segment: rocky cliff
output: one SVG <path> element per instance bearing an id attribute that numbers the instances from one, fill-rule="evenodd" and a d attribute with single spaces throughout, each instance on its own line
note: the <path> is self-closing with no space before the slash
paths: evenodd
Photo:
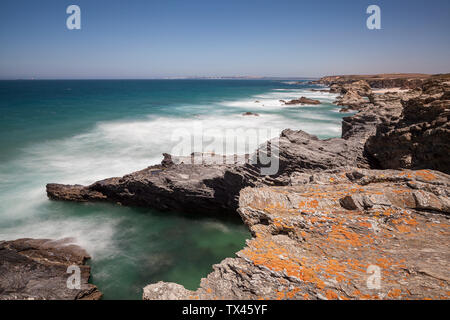
<path id="1" fill-rule="evenodd" d="M 375 135 L 370 138 L 366 144 L 366 150 L 378 163 L 381 168 L 410 168 L 417 169 L 432 168 L 450 174 L 450 162 L 448 158 L 450 151 L 450 82 L 429 81 L 421 89 L 421 94 L 411 99 L 402 100 L 402 114 L 398 117 L 384 119 L 378 127 Z"/>
<path id="2" fill-rule="evenodd" d="M 340 100 L 344 106 L 347 93 L 364 98 L 352 106 L 359 112 L 343 120 L 341 138 L 321 140 L 300 130 L 284 130 L 277 144 L 271 143 L 271 153 L 278 154 L 279 172 L 272 176 L 261 176 L 258 162 L 250 161 L 255 155 L 244 156 L 247 160 L 240 164 L 196 163 L 166 155 L 161 164 L 122 177 L 103 180 L 88 186 L 52 184 L 47 185 L 47 193 L 50 199 L 76 201 L 109 201 L 127 205 L 149 206 L 164 210 L 174 209 L 192 212 L 239 214 L 254 236 L 235 258 L 229 258 L 214 267 L 213 272 L 202 280 L 200 288 L 194 292 L 172 283 L 151 284 L 144 289 L 144 299 L 276 299 L 403 299 L 448 298 L 450 276 L 448 272 L 449 256 L 449 176 L 436 170 L 447 172 L 448 162 L 444 155 L 448 153 L 448 96 L 446 79 L 422 79 L 415 89 L 401 93 L 373 94 L 367 80 L 346 78 L 331 89 L 341 94 Z M 387 168 L 404 170 L 378 170 Z"/>
<path id="3" fill-rule="evenodd" d="M 25 300 L 97 300 L 101 298 L 102 294 L 95 285 L 89 284 L 90 268 L 84 262 L 90 257 L 83 249 L 64 240 L 57 241 L 45 239 L 20 239 L 12 241 L 0 241 L 0 300 L 14 300 L 18 299 Z M 68 271 L 68 266 L 77 266 L 80 271 L 80 288 L 68 289 L 67 282 L 71 275 Z"/>
<path id="4" fill-rule="evenodd" d="M 350 84 L 353 82 L 362 80 L 367 82 L 371 88 L 397 88 L 412 89 L 423 84 L 423 82 L 431 78 L 435 77 L 439 77 L 439 75 L 434 76 L 426 74 L 378 74 L 376 75 L 351 75 L 329 76 L 324 77 L 316 81 L 311 82 L 313 83 L 320 84 L 331 86 L 334 84 Z"/>

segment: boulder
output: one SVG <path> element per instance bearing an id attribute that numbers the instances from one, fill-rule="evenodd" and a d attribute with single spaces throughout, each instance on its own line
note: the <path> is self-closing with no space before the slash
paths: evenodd
<path id="1" fill-rule="evenodd" d="M 0 241 L 0 300 L 97 300 L 101 298 L 102 294 L 95 285 L 89 283 L 90 271 L 90 266 L 84 264 L 90 258 L 86 251 L 80 247 L 72 244 L 70 239 L 55 240 L 43 239 L 19 239 L 12 241 Z M 74 270 L 67 270 L 71 266 L 80 269 L 80 288 L 69 288 L 67 282 Z"/>

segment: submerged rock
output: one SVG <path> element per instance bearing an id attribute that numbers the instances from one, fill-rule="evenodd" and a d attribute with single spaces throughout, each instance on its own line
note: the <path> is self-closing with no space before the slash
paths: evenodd
<path id="1" fill-rule="evenodd" d="M 80 247 L 69 243 L 69 239 L 58 240 L 38 239 L 19 239 L 12 241 L 0 241 L 0 300 L 13 300 L 17 299 L 26 300 L 97 300 L 101 298 L 102 294 L 95 285 L 88 283 L 90 275 L 90 266 L 85 265 L 85 261 L 91 257 Z M 68 289 L 67 282 L 74 270 L 68 270 L 68 266 L 74 266 L 80 269 L 80 289 Z"/>

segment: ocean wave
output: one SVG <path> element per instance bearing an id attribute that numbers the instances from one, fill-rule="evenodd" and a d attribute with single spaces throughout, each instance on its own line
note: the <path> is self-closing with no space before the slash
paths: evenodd
<path id="1" fill-rule="evenodd" d="M 245 99 L 232 101 L 221 101 L 209 106 L 185 106 L 179 108 L 192 110 L 193 115 L 184 117 L 153 115 L 137 120 L 99 122 L 90 130 L 71 137 L 41 142 L 23 149 L 20 157 L 6 163 L 0 164 L 0 210 L 3 219 L 0 238 L 7 239 L 22 237 L 53 238 L 74 237 L 77 243 L 85 247 L 90 254 L 112 254 L 115 245 L 110 242 L 120 219 L 112 217 L 107 221 L 95 214 L 77 217 L 64 215 L 60 219 L 48 216 L 49 212 L 58 212 L 58 204 L 48 201 L 45 194 L 45 185 L 52 182 L 70 184 L 89 184 L 105 178 L 124 175 L 158 163 L 162 160 L 162 153 L 181 152 L 175 155 L 186 155 L 198 151 L 222 153 L 245 153 L 252 152 L 264 141 L 279 135 L 280 131 L 287 128 L 305 131 L 320 137 L 340 136 L 341 126 L 340 115 L 334 112 L 335 107 L 328 105 L 311 107 L 285 106 L 278 101 L 303 96 L 319 99 L 324 102 L 334 100 L 333 95 L 296 88 L 291 90 L 275 90 Z M 232 149 L 224 150 L 223 146 L 234 140 L 241 141 L 246 140 L 244 144 L 239 144 Z M 191 139 L 203 141 L 200 146 L 191 150 Z M 253 111 L 260 116 L 242 116 L 243 111 Z M 256 129 L 267 134 L 257 139 L 254 135 Z M 27 223 L 14 224 L 15 219 L 27 219 Z M 182 142 L 184 136 L 190 138 Z"/>

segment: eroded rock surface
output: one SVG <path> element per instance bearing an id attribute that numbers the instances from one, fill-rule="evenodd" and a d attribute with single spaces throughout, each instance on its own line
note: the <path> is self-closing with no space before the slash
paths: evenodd
<path id="1" fill-rule="evenodd" d="M 424 85 L 420 94 L 412 98 L 402 100 L 402 114 L 397 117 L 386 118 L 379 124 L 375 135 L 368 140 L 366 147 L 367 153 L 376 160 L 381 168 L 405 168 L 420 169 L 429 168 L 450 173 L 450 162 L 448 158 L 450 151 L 450 82 L 428 81 Z"/>
<path id="2" fill-rule="evenodd" d="M 165 166 L 158 165 L 118 178 L 111 178 L 96 182 L 89 186 L 51 184 L 47 185 L 47 193 L 50 199 L 64 200 L 81 202 L 92 201 L 107 201 L 127 205 L 151 207 L 163 210 L 177 210 L 200 213 L 212 213 L 233 212 L 237 209 L 239 191 L 246 186 L 256 186 L 261 180 L 258 172 L 254 171 L 250 166 L 183 164 Z"/>
<path id="3" fill-rule="evenodd" d="M 143 299 L 413 299 L 448 299 L 450 286 L 449 253 L 450 227 L 449 221 L 450 203 L 449 195 L 450 177 L 439 172 L 425 170 L 419 171 L 370 170 L 355 169 L 343 171 L 325 172 L 314 174 L 296 174 L 292 186 L 278 187 L 247 188 L 241 191 L 239 213 L 253 235 L 244 249 L 238 252 L 235 258 L 228 258 L 213 267 L 213 272 L 203 279 L 198 290 L 190 291 L 179 285 L 161 282 L 144 287 Z M 372 277 L 379 272 L 379 283 Z"/>
<path id="4" fill-rule="evenodd" d="M 45 239 L 19 239 L 12 241 L 0 241 L 0 300 L 75 300 L 79 299 L 88 300 L 97 300 L 101 298 L 102 294 L 95 285 L 89 284 L 90 268 L 84 262 L 90 257 L 81 247 L 68 243 L 68 239 L 58 241 Z M 80 289 L 68 289 L 66 280 L 74 273 L 67 273 L 68 267 L 73 265 L 79 267 L 81 276 Z"/>

